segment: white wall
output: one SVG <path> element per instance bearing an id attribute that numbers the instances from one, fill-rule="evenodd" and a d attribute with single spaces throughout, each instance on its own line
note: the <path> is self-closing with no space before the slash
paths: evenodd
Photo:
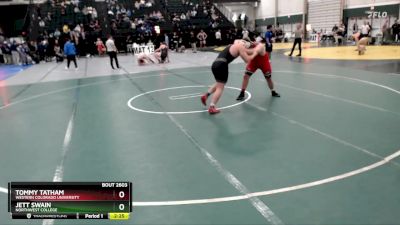
<path id="1" fill-rule="evenodd" d="M 231 12 L 239 14 L 244 13 L 250 18 L 254 19 L 255 17 L 255 11 L 254 4 L 250 4 L 230 3 L 224 3 L 223 5 L 231 11 Z"/>
<path id="2" fill-rule="evenodd" d="M 357 8 L 366 7 L 374 5 L 378 6 L 381 5 L 399 4 L 400 2 L 399 0 L 345 0 L 345 4 L 344 8 Z"/>
<path id="3" fill-rule="evenodd" d="M 275 0 L 261 0 L 258 4 L 258 6 L 255 11 L 255 18 L 257 19 L 261 19 L 275 17 Z M 285 2 L 289 0 L 280 0 L 281 2 Z"/>
<path id="4" fill-rule="evenodd" d="M 294 15 L 303 14 L 304 2 L 304 0 L 277 0 L 278 4 L 278 17 L 283 16 Z M 275 17 L 275 0 L 260 0 L 259 5 L 256 9 L 255 18 L 257 19 L 261 19 Z"/>
<path id="5" fill-rule="evenodd" d="M 25 4 L 29 4 L 29 0 L 11 0 L 13 1 L 0 2 L 0 6 L 9 5 L 16 5 Z M 45 2 L 44 0 L 33 0 L 33 2 L 37 4 Z"/>
<path id="6" fill-rule="evenodd" d="M 278 17 L 283 16 L 292 15 L 303 14 L 304 4 L 304 0 L 278 0 Z M 264 0 L 260 0 L 262 1 Z"/>
<path id="7" fill-rule="evenodd" d="M 223 6 L 227 8 L 228 10 L 237 15 L 244 13 L 248 16 L 248 20 L 247 25 L 249 28 L 254 28 L 254 22 L 256 18 L 255 15 L 256 8 L 254 7 L 254 3 L 237 3 L 233 2 L 231 3 L 223 3 Z"/>

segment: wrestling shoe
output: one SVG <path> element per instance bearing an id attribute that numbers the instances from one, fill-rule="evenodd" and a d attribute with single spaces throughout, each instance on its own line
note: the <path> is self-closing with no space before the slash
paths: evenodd
<path id="1" fill-rule="evenodd" d="M 207 99 L 208 97 L 206 93 L 205 95 L 201 96 L 201 101 L 204 106 L 205 106 L 207 105 L 206 101 L 207 103 Z"/>
<path id="2" fill-rule="evenodd" d="M 280 94 L 275 91 L 271 91 L 271 95 L 274 97 L 280 97 Z"/>
<path id="3" fill-rule="evenodd" d="M 220 110 L 216 109 L 215 106 L 210 106 L 208 110 L 209 114 L 215 114 L 220 113 Z"/>
<path id="4" fill-rule="evenodd" d="M 244 92 L 240 92 L 240 93 L 236 100 L 239 101 L 243 101 L 245 97 L 245 93 Z"/>

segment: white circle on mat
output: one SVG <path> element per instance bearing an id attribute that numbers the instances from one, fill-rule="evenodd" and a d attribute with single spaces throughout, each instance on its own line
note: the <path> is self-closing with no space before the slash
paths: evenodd
<path id="1" fill-rule="evenodd" d="M 141 109 L 134 106 L 132 105 L 133 101 L 141 97 L 152 93 L 165 91 L 170 90 L 178 89 L 191 88 L 195 88 L 206 87 L 208 86 L 199 85 L 195 86 L 184 86 L 167 88 L 150 91 L 137 95 L 128 100 L 127 105 L 133 110 L 145 113 L 158 114 L 176 114 L 174 115 L 181 114 L 186 114 L 201 113 L 209 111 L 206 109 L 202 110 L 188 111 L 174 111 L 170 112 L 154 111 Z M 233 104 L 227 106 L 219 107 L 219 109 L 225 109 L 234 107 L 242 104 L 246 102 L 251 99 L 251 93 L 247 91 L 246 92 L 247 96 L 246 99 L 237 103 Z M 241 89 L 233 87 L 225 86 L 226 89 L 229 89 L 241 91 Z M 199 103 L 200 105 L 200 100 Z"/>

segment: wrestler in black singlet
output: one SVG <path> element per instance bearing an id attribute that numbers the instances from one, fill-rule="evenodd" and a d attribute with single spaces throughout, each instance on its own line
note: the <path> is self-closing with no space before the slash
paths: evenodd
<path id="1" fill-rule="evenodd" d="M 168 49 L 166 48 L 162 48 L 161 51 L 161 61 L 163 64 L 168 56 Z"/>
<path id="2" fill-rule="evenodd" d="M 216 60 L 213 62 L 212 67 L 212 71 L 217 82 L 224 83 L 226 83 L 228 79 L 228 64 L 232 62 L 232 61 L 236 58 L 231 55 L 229 50 L 230 50 L 231 45 L 229 45 L 220 53 L 219 54 Z"/>

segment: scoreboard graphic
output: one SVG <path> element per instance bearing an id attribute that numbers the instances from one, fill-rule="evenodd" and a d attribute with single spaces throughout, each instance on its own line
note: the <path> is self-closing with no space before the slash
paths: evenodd
<path id="1" fill-rule="evenodd" d="M 12 182 L 8 184 L 8 209 L 13 219 L 99 219 L 122 220 L 128 220 L 132 210 L 132 182 Z"/>

